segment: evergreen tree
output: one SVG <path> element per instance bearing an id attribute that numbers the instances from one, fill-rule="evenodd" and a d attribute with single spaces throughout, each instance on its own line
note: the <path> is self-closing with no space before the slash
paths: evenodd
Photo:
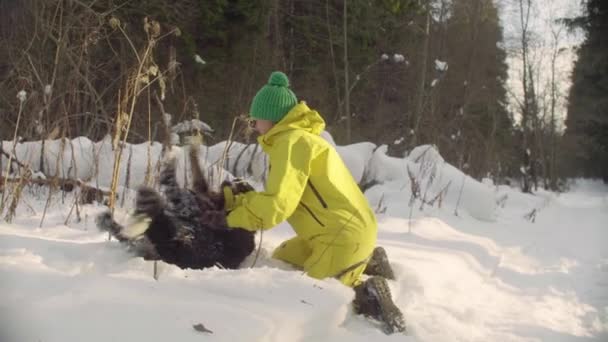
<path id="1" fill-rule="evenodd" d="M 586 37 L 578 52 L 578 57 L 572 77 L 572 85 L 569 97 L 566 137 L 574 141 L 576 145 L 576 154 L 573 161 L 580 170 L 582 166 L 582 175 L 589 177 L 601 177 L 608 183 L 608 38 L 608 2 L 603 0 L 588 0 L 585 4 L 585 15 L 571 22 L 585 31 Z"/>

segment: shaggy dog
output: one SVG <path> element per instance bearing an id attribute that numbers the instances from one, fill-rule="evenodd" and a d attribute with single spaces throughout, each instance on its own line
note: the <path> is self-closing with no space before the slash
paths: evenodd
<path id="1" fill-rule="evenodd" d="M 162 195 L 153 189 L 146 187 L 137 189 L 135 213 L 131 216 L 131 223 L 123 226 L 114 221 L 110 212 L 105 212 L 98 216 L 96 221 L 99 229 L 108 232 L 137 255 L 146 259 L 159 260 L 185 268 L 200 269 L 215 266 L 232 269 L 238 268 L 241 263 L 255 248 L 254 233 L 246 230 L 226 227 L 223 195 L 211 191 L 199 167 L 197 150 L 192 148 L 190 156 L 192 168 L 193 190 L 183 189 L 177 184 L 176 177 L 175 158 L 169 158 L 164 164 L 160 179 Z M 230 186 L 235 194 L 253 190 L 247 183 L 238 182 L 232 183 L 224 182 L 221 187 Z"/>

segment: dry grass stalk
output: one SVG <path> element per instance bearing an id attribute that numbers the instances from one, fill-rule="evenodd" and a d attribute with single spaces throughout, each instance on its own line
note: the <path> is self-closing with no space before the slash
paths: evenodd
<path id="1" fill-rule="evenodd" d="M 225 165 L 225 163 L 228 157 L 228 153 L 232 144 L 236 125 L 240 117 L 235 117 L 232 124 L 230 133 L 228 139 L 226 143 L 223 151 L 222 156 L 218 162 L 218 166 L 217 167 L 219 171 L 218 178 L 219 176 L 219 182 L 221 182 L 223 178 L 223 169 L 224 171 L 223 165 Z"/>
<path id="2" fill-rule="evenodd" d="M 31 177 L 31 172 L 27 168 L 25 173 L 20 179 L 14 190 L 11 203 L 8 209 L 7 214 L 5 218 L 6 222 L 11 223 L 15 215 L 17 206 L 21 198 L 22 192 L 24 187 L 27 182 Z"/>
<path id="3" fill-rule="evenodd" d="M 454 213 L 455 216 L 459 216 L 458 211 L 462 196 L 465 184 L 466 178 L 466 174 L 463 173 L 463 175 L 458 197 Z"/>
<path id="4" fill-rule="evenodd" d="M 132 164 L 132 160 L 133 150 L 132 145 L 130 145 L 129 150 L 129 157 L 128 157 L 126 170 L 125 181 L 122 194 L 121 201 L 121 205 L 120 203 L 121 208 L 124 207 L 125 198 L 127 197 L 127 189 L 131 188 L 130 187 L 130 184 L 131 172 L 130 172 Z"/>
<path id="5" fill-rule="evenodd" d="M 448 188 L 450 183 L 440 191 L 429 201 L 427 198 L 438 174 L 438 169 L 436 159 L 427 157 L 427 152 L 434 147 L 430 145 L 423 153 L 413 161 L 420 164 L 417 175 L 414 174 L 408 164 L 407 169 L 408 178 L 410 179 L 411 195 L 408 205 L 410 207 L 409 224 L 409 231 L 411 234 L 411 226 L 413 211 L 413 206 L 418 198 L 421 201 L 419 209 L 421 212 L 424 208 L 424 204 L 428 204 L 433 205 L 437 199 L 441 200 Z M 421 187 L 424 181 L 424 189 Z"/>
<path id="6" fill-rule="evenodd" d="M 22 89 L 17 96 L 20 102 L 19 104 L 19 108 L 13 139 L 12 152 L 8 158 L 7 168 L 6 173 L 6 178 L 3 179 L 6 184 L 6 180 L 9 176 L 13 156 L 16 156 L 16 152 L 17 136 L 22 115 L 24 106 L 24 102 L 26 101 L 26 93 Z M 6 191 L 2 191 L 2 196 L 0 200 L 0 214 L 3 210 L 5 205 L 6 196 L 5 198 Z M 2 188 L 6 187 L 3 184 L 1 187 Z"/>
<path id="7" fill-rule="evenodd" d="M 418 181 L 411 170 L 408 164 L 407 169 L 407 173 L 410 180 L 410 185 L 411 195 L 408 206 L 410 207 L 409 217 L 408 222 L 408 233 L 411 233 L 412 229 L 411 225 L 412 221 L 413 209 L 413 203 L 414 205 L 416 199 L 420 197 L 420 186 L 418 182 Z"/>
<path id="8" fill-rule="evenodd" d="M 76 208 L 76 213 L 77 217 L 76 222 L 80 222 L 81 220 L 78 203 L 79 198 L 81 193 L 77 194 L 79 195 L 74 195 L 74 200 L 71 207 L 69 212 L 64 222 L 64 225 L 68 225 L 69 220 L 73 211 L 74 211 L 74 208 Z"/>
<path id="9" fill-rule="evenodd" d="M 71 152 L 71 162 L 73 166 L 74 172 L 74 178 L 78 179 L 78 166 L 76 160 L 74 147 L 73 142 L 73 140 L 70 140 Z M 80 222 L 81 218 L 80 216 L 80 212 L 78 202 L 78 200 L 77 200 L 79 196 L 74 196 L 74 202 L 72 208 L 76 207 L 77 222 Z M 68 215 L 65 222 L 66 226 L 70 215 Z M 71 208 L 70 213 L 73 212 Z"/>
<path id="10" fill-rule="evenodd" d="M 149 87 L 147 90 L 148 118 L 148 139 L 147 154 L 146 169 L 144 179 L 144 185 L 149 186 L 152 181 L 152 168 L 151 153 L 152 141 L 151 106 L 151 91 Z"/>
<path id="11" fill-rule="evenodd" d="M 424 202 L 427 204 L 431 206 L 433 206 L 436 201 L 438 201 L 438 208 L 441 208 L 443 199 L 447 194 L 449 188 L 451 184 L 451 179 L 431 200 Z"/>
<path id="12" fill-rule="evenodd" d="M 375 210 L 375 213 L 378 214 L 383 214 L 386 212 L 387 208 L 387 207 L 384 203 L 385 194 L 383 193 L 381 197 Z"/>
<path id="13" fill-rule="evenodd" d="M 132 42 L 119 24 L 118 26 L 125 37 L 131 46 L 138 60 L 138 64 L 136 69 L 131 76 L 127 78 L 125 86 L 125 91 L 122 97 L 119 95 L 116 118 L 115 133 L 113 140 L 113 147 L 115 152 L 113 174 L 111 184 L 111 194 L 109 206 L 113 213 L 115 206 L 115 194 L 118 186 L 122 154 L 122 150 L 126 145 L 136 105 L 139 97 L 142 92 L 148 89 L 153 84 L 158 82 L 161 92 L 161 99 L 164 98 L 165 86 L 164 76 L 155 62 L 152 55 L 158 40 L 174 32 L 172 31 L 160 37 L 160 24 L 155 21 L 151 21 L 146 17 L 144 20 L 144 30 L 149 38 L 144 53 L 140 55 Z"/>
<path id="14" fill-rule="evenodd" d="M 525 215 L 524 214 L 524 218 L 533 223 L 535 222 L 536 215 L 539 209 L 535 208 L 530 211 L 530 212 Z"/>
<path id="15" fill-rule="evenodd" d="M 62 166 L 63 162 L 63 157 L 67 139 L 64 134 L 61 140 L 61 148 L 57 155 L 56 159 L 55 170 L 54 176 L 51 178 L 51 182 L 49 186 L 47 201 L 46 201 L 39 227 L 42 227 L 48 208 L 50 205 L 53 194 L 58 185 L 60 161 Z"/>

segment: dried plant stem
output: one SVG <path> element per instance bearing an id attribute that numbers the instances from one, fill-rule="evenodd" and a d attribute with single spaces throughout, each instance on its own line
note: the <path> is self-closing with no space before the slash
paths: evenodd
<path id="1" fill-rule="evenodd" d="M 21 178 L 14 191 L 13 194 L 12 200 L 5 218 L 6 222 L 10 223 L 15 215 L 17 206 L 19 201 L 21 197 L 22 191 L 24 187 L 31 175 L 30 171 L 26 169 L 25 175 Z"/>
<path id="2" fill-rule="evenodd" d="M 13 156 L 16 156 L 16 152 L 17 136 L 22 115 L 23 111 L 23 105 L 24 101 L 20 100 L 19 110 L 18 113 L 15 130 L 14 132 L 12 149 L 13 151 L 11 155 L 9 156 L 7 165 L 6 170 L 6 177 L 2 179 L 4 179 L 4 183 L 0 188 L 6 188 L 6 180 L 9 176 Z M 3 191 L 0 203 L 0 214 L 4 209 L 6 197 L 5 196 L 6 191 Z"/>
<path id="3" fill-rule="evenodd" d="M 111 182 L 111 194 L 109 206 L 113 214 L 115 206 L 115 196 L 118 185 L 120 170 L 120 166 L 123 146 L 125 146 L 127 141 L 134 112 L 140 90 L 140 77 L 145 64 L 150 56 L 155 43 L 155 39 L 150 39 L 143 56 L 140 60 L 138 55 L 139 64 L 136 72 L 131 78 L 127 80 L 125 97 L 121 99 L 119 94 L 115 136 L 114 139 L 114 146 L 115 152 L 113 174 Z M 121 102 L 128 104 L 130 100 L 130 106 L 125 125 Z"/>
<path id="4" fill-rule="evenodd" d="M 79 195 L 74 195 L 74 200 L 71 207 L 69 212 L 64 222 L 64 225 L 67 225 L 71 216 L 72 212 L 73 212 L 74 208 L 76 208 L 77 216 L 77 222 L 80 222 L 80 215 L 78 207 L 78 203 Z"/>
<path id="5" fill-rule="evenodd" d="M 74 174 L 74 179 L 78 179 L 78 166 L 76 160 L 74 147 L 73 140 L 70 140 L 71 152 L 71 162 L 73 166 Z M 77 222 L 80 222 L 81 219 L 80 214 L 78 203 L 78 197 L 80 196 L 74 196 L 74 202 L 69 214 L 67 218 L 66 217 L 65 225 L 67 225 L 67 223 L 73 208 L 75 207 L 76 209 Z M 69 174 L 68 172 L 68 176 L 69 178 Z"/>
<path id="6" fill-rule="evenodd" d="M 144 184 L 148 187 L 151 183 L 152 169 L 151 154 L 152 140 L 151 107 L 151 92 L 149 87 L 147 90 L 148 115 L 148 138 L 147 155 L 147 159 L 146 170 L 144 178 Z"/>
<path id="7" fill-rule="evenodd" d="M 153 278 L 158 281 L 159 277 L 158 261 L 154 260 L 153 267 Z"/>
<path id="8" fill-rule="evenodd" d="M 219 164 L 218 162 L 219 174 L 219 180 L 220 184 L 223 178 L 223 170 L 224 170 L 223 166 L 228 155 L 228 153 L 233 141 L 233 137 L 236 126 L 236 124 L 239 119 L 239 117 L 235 117 L 233 121 L 230 133 L 224 149 Z"/>
<path id="9" fill-rule="evenodd" d="M 459 195 L 457 201 L 454 213 L 455 216 L 459 216 L 458 214 L 458 210 L 462 196 L 465 183 L 466 179 L 466 175 L 464 173 L 463 176 L 461 186 L 459 191 Z"/>
<path id="10" fill-rule="evenodd" d="M 410 169 L 408 164 L 407 168 L 407 172 L 410 183 L 411 196 L 408 205 L 410 207 L 408 223 L 408 233 L 411 234 L 412 230 L 411 223 L 412 225 L 412 218 L 414 207 L 415 200 L 419 197 L 420 191 L 420 186 L 418 180 Z"/>
<path id="11" fill-rule="evenodd" d="M 56 162 L 55 172 L 51 182 L 49 186 L 49 191 L 47 199 L 39 226 L 41 228 L 43 224 L 48 208 L 50 205 L 53 193 L 58 184 L 59 167 L 60 163 L 60 158 L 63 154 L 65 147 L 65 143 L 66 139 L 64 135 L 61 140 L 61 147 L 60 151 L 57 155 Z M 64 158 L 61 158 L 62 163 Z"/>
<path id="12" fill-rule="evenodd" d="M 130 170 L 132 165 L 132 158 L 133 150 L 132 145 L 130 145 L 129 152 L 129 156 L 127 162 L 125 179 L 125 183 L 123 189 L 121 200 L 121 205 L 120 203 L 121 208 L 124 207 L 125 198 L 127 194 L 127 190 L 130 186 L 130 182 L 131 174 Z"/>

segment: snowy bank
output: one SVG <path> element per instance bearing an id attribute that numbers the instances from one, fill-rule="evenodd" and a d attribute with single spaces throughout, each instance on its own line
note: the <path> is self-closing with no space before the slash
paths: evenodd
<path id="1" fill-rule="evenodd" d="M 343 146 L 335 146 L 339 153 L 356 181 L 365 188 L 372 187 L 367 191 L 373 207 L 381 206 L 382 199 L 390 198 L 404 203 L 402 210 L 410 210 L 428 205 L 437 205 L 451 206 L 456 211 L 464 211 L 469 215 L 480 220 L 493 221 L 496 217 L 496 198 L 495 189 L 468 176 L 445 161 L 434 147 L 429 145 L 418 146 L 405 158 L 387 156 L 387 146 L 377 146 L 372 143 L 364 142 Z M 94 143 L 85 137 L 70 140 L 48 140 L 44 142 L 44 158 L 40 158 L 43 146 L 41 142 L 18 143 L 15 149 L 17 159 L 35 171 L 42 171 L 45 175 L 82 180 L 103 188 L 110 187 L 115 156 L 110 137 Z M 266 177 L 268 160 L 259 145 L 224 141 L 211 146 L 201 146 L 199 155 L 203 170 L 207 173 L 213 184 L 220 184 L 222 180 L 237 177 L 248 179 L 260 189 Z M 149 169 L 153 176 L 158 174 L 162 147 L 159 142 L 136 144 L 126 144 L 122 150 L 119 178 L 119 185 L 134 188 L 142 184 Z M 174 146 L 172 151 L 177 158 L 178 181 L 182 184 L 190 184 L 189 146 Z M 2 146 L 5 151 L 12 151 L 12 142 L 5 141 Z M 331 136 L 325 131 L 323 136 L 335 145 Z M 376 186 L 390 183 L 389 191 Z M 8 159 L 2 155 L 2 165 L 7 165 Z"/>

